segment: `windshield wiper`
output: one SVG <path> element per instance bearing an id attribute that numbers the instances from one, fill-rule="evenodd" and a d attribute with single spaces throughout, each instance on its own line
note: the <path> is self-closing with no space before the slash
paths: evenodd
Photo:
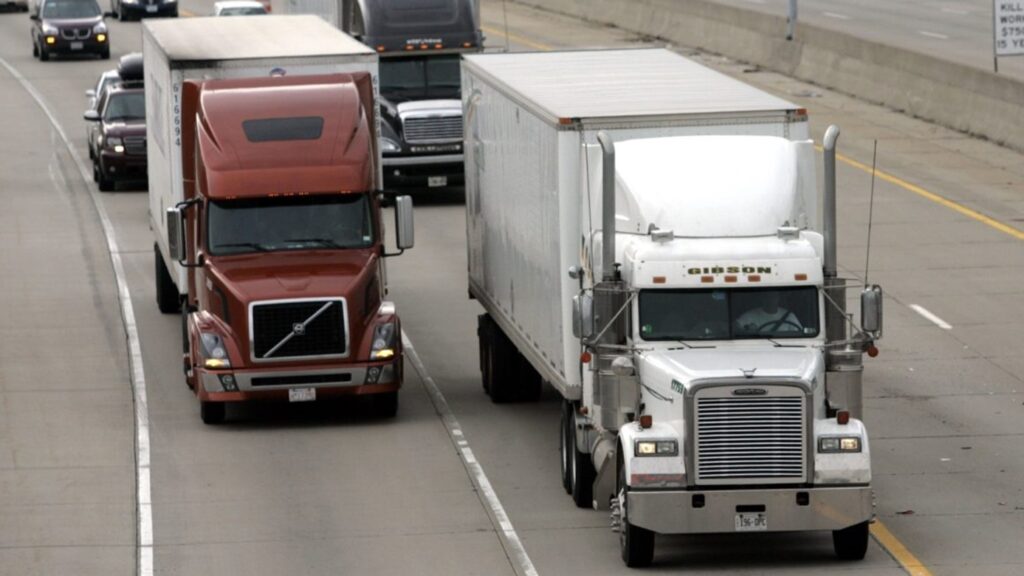
<path id="1" fill-rule="evenodd" d="M 784 348 L 806 348 L 811 346 L 802 344 L 784 344 L 777 341 L 771 338 L 766 338 L 767 341 L 771 343 L 777 348 L 783 347 Z"/>
<path id="2" fill-rule="evenodd" d="M 686 341 L 682 340 L 677 340 L 678 343 L 682 345 L 682 347 L 673 348 L 669 348 L 669 350 L 690 349 L 713 349 L 717 347 L 709 344 L 707 345 L 695 345 L 691 344 Z"/>
<path id="3" fill-rule="evenodd" d="M 321 245 L 333 248 L 346 248 L 333 239 L 329 238 L 297 238 L 295 239 L 285 239 L 284 242 L 291 243 L 317 243 Z"/>
<path id="4" fill-rule="evenodd" d="M 213 247 L 218 249 L 222 248 L 241 247 L 246 247 L 255 249 L 256 251 L 265 252 L 270 250 L 270 248 L 262 244 L 250 242 L 241 242 L 239 243 L 230 243 L 218 244 Z"/>

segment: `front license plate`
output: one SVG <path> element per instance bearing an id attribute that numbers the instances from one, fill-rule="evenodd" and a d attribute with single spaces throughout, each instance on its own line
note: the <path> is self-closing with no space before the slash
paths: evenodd
<path id="1" fill-rule="evenodd" d="M 316 397 L 316 390 L 313 388 L 297 388 L 288 390 L 289 396 L 289 402 L 302 402 L 315 401 Z"/>
<path id="2" fill-rule="evenodd" d="M 75 42 L 71 42 L 70 45 L 70 49 L 73 50 L 82 50 L 84 46 L 82 42 L 79 41 Z"/>
<path id="3" fill-rule="evenodd" d="M 767 531 L 767 518 L 766 513 L 759 512 L 757 513 L 737 513 L 735 517 L 735 527 L 736 531 Z"/>
<path id="4" fill-rule="evenodd" d="M 428 179 L 428 187 L 440 187 L 447 186 L 447 176 L 429 176 Z"/>
<path id="5" fill-rule="evenodd" d="M 148 5 L 150 6 L 146 6 L 146 12 L 149 13 L 156 13 L 158 9 L 158 6 L 154 5 Z"/>

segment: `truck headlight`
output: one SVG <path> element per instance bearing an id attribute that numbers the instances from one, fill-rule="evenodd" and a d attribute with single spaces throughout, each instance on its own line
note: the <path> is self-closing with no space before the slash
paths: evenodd
<path id="1" fill-rule="evenodd" d="M 818 442 L 818 451 L 821 453 L 857 453 L 861 452 L 861 443 L 859 437 L 821 437 Z"/>
<path id="2" fill-rule="evenodd" d="M 395 340 L 396 336 L 396 325 L 392 322 L 379 324 L 375 327 L 370 354 L 370 359 L 379 360 L 389 359 L 395 356 L 396 352 Z"/>
<path id="3" fill-rule="evenodd" d="M 397 142 L 392 139 L 386 137 L 382 137 L 380 143 L 381 141 L 381 152 L 388 152 L 392 153 L 401 151 L 401 147 Z"/>
<path id="4" fill-rule="evenodd" d="M 230 362 L 222 338 L 216 333 L 200 333 L 201 352 L 204 360 L 203 364 L 205 368 L 216 369 L 230 368 Z"/>
<path id="5" fill-rule="evenodd" d="M 674 456 L 678 455 L 678 445 L 676 440 L 638 440 L 635 444 L 635 455 L 640 457 L 661 456 Z"/>

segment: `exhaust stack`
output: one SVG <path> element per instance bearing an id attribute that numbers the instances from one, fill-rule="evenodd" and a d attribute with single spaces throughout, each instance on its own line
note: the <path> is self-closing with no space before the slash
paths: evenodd
<path id="1" fill-rule="evenodd" d="M 825 278 L 837 278 L 837 231 L 836 172 L 835 168 L 836 154 L 836 145 L 840 132 L 839 127 L 835 125 L 830 125 L 825 134 L 823 143 L 824 149 L 824 183 L 825 189 L 823 206 L 824 212 L 824 242 L 825 246 L 824 269 Z"/>
<path id="2" fill-rule="evenodd" d="M 602 171 L 602 277 L 603 281 L 612 281 L 616 279 L 614 263 L 615 252 L 615 158 L 614 143 L 605 131 L 601 131 L 596 135 L 603 152 Z"/>

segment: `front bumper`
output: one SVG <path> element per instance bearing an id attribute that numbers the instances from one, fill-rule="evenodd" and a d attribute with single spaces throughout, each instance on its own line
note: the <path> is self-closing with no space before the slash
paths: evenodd
<path id="1" fill-rule="evenodd" d="M 422 188 L 456 186 L 464 185 L 464 167 L 462 154 L 451 154 L 449 155 L 417 156 L 385 156 L 382 160 L 385 188 Z M 442 180 L 444 184 L 437 184 Z"/>
<path id="2" fill-rule="evenodd" d="M 127 3 L 122 0 L 120 9 L 127 15 L 144 16 L 157 16 L 178 15 L 178 3 L 151 4 L 141 3 Z"/>
<path id="3" fill-rule="evenodd" d="M 104 149 L 100 153 L 101 160 L 100 164 L 105 177 L 118 181 L 137 180 L 146 180 L 148 176 L 147 169 L 147 156 L 119 153 Z"/>
<path id="4" fill-rule="evenodd" d="M 45 35 L 40 37 L 39 41 L 42 50 L 49 54 L 77 54 L 84 53 L 101 54 L 109 50 L 109 33 L 107 39 L 102 42 L 96 40 L 96 35 L 91 35 L 88 39 L 74 40 L 70 40 L 63 38 L 59 32 L 57 35 Z M 49 44 L 45 41 L 47 37 L 51 37 L 55 38 L 54 44 Z"/>
<path id="5" fill-rule="evenodd" d="M 400 358 L 392 362 L 355 364 L 279 369 L 198 370 L 198 386 L 197 393 L 203 401 L 289 400 L 289 389 L 316 389 L 316 398 L 350 395 L 359 395 L 395 392 L 402 386 L 402 362 Z M 223 377 L 230 374 L 238 390 L 224 390 Z M 369 376 L 374 370 L 377 375 L 375 379 Z"/>
<path id="6" fill-rule="evenodd" d="M 740 490 L 687 490 L 629 491 L 627 506 L 630 523 L 660 533 L 671 534 L 720 533 L 736 532 L 737 506 L 747 510 L 758 510 L 762 506 L 767 518 L 767 531 L 839 530 L 873 518 L 873 494 L 870 486 L 844 486 L 800 488 Z M 798 493 L 808 494 L 808 502 L 805 506 L 797 503 Z M 695 497 L 703 495 L 703 507 L 694 507 Z"/>

